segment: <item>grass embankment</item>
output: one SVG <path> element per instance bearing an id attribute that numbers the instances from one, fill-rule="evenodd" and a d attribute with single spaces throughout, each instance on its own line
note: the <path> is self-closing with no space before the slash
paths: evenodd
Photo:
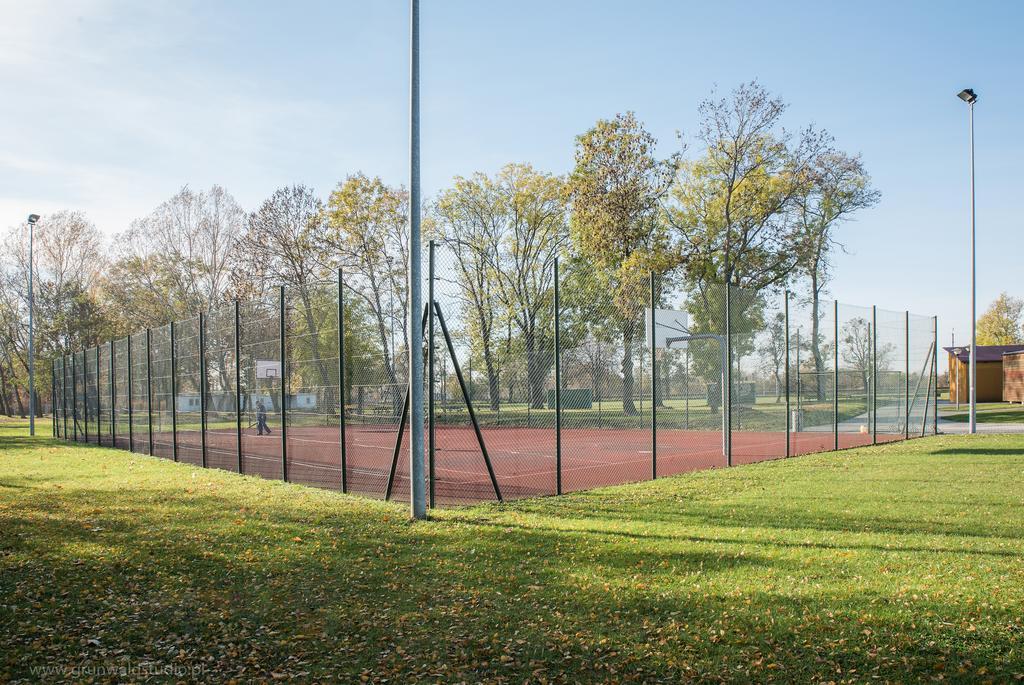
<path id="1" fill-rule="evenodd" d="M 405 507 L 178 464 L 119 451 L 26 438 L 23 424 L 1 423 L 0 442 L 0 681 L 86 680 L 102 668 L 161 674 L 156 680 L 323 680 L 511 682 L 724 680 L 728 681 L 1009 680 L 1024 673 L 1024 519 L 1021 515 L 1024 436 L 942 437 L 695 474 L 561 497 L 438 512 L 433 522 L 410 524 Z"/>
<path id="2" fill-rule="evenodd" d="M 1012 404 L 1003 402 L 995 403 L 978 403 L 976 416 L 979 423 L 1024 423 L 1024 404 Z M 965 423 L 969 421 L 969 415 L 966 404 L 962 404 L 959 412 L 954 405 L 945 405 L 940 413 L 940 417 L 946 420 Z"/>

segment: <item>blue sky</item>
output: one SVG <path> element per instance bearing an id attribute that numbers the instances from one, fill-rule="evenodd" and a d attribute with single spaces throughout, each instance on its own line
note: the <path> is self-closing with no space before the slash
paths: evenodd
<path id="1" fill-rule="evenodd" d="M 445 186 L 454 175 L 494 170 L 509 161 L 525 161 L 562 174 L 571 166 L 573 137 L 599 119 L 631 108 L 669 152 L 696 130 L 697 104 L 716 86 L 723 92 L 753 77 L 792 104 L 785 121 L 792 129 L 810 123 L 830 130 L 843 150 L 861 153 L 884 199 L 841 232 L 849 253 L 838 257 L 833 292 L 844 302 L 938 314 L 943 344 L 954 327 L 961 342 L 968 331 L 968 148 L 966 107 L 954 94 L 969 85 L 980 94 L 977 110 L 979 302 L 982 308 L 1003 289 L 1024 297 L 1022 221 L 1020 215 L 1024 49 L 1018 34 L 1024 23 L 1024 2 L 810 2 L 740 3 L 422 0 L 423 180 L 428 194 Z M 325 194 L 346 175 L 361 170 L 399 184 L 407 178 L 407 4 L 402 0 L 363 2 L 155 2 L 0 0 L 0 226 L 12 226 L 30 213 L 81 208 L 107 233 L 116 233 L 185 184 L 198 188 L 219 182 L 249 209 L 281 185 L 303 181 Z"/>

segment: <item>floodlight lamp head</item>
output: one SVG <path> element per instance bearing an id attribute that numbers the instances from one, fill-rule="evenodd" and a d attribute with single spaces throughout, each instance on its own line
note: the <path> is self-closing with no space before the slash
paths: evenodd
<path id="1" fill-rule="evenodd" d="M 40 218 L 41 217 L 37 214 L 30 214 L 28 218 L 28 223 L 31 224 L 35 224 Z"/>
<path id="2" fill-rule="evenodd" d="M 963 90 L 959 94 L 958 92 L 958 97 L 969 104 L 974 104 L 978 99 L 976 94 L 972 89 L 968 88 Z"/>

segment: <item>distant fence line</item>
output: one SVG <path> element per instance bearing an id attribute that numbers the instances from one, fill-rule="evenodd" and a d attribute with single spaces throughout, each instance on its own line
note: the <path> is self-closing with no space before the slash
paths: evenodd
<path id="1" fill-rule="evenodd" d="M 427 484 L 431 506 L 560 493 L 690 471 L 910 438 L 936 433 L 937 331 L 935 318 L 829 301 L 812 312 L 807 297 L 713 285 L 681 289 L 675 280 L 654 275 L 644 284 L 619 285 L 594 281 L 590 271 L 560 273 L 558 261 L 534 274 L 520 293 L 496 293 L 467 270 L 457 250 L 431 244 L 426 308 L 419 323 L 426 330 Z M 194 316 L 53 360 L 53 435 L 194 464 L 383 498 L 407 496 L 409 485 L 405 445 L 408 415 L 406 321 L 403 290 L 339 272 L 336 280 L 302 288 L 284 288 L 253 301 L 227 303 Z"/>

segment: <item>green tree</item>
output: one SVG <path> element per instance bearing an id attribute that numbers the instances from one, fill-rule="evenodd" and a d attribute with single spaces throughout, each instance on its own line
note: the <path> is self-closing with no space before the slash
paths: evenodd
<path id="1" fill-rule="evenodd" d="M 699 137 L 705 148 L 699 158 L 683 163 L 665 215 L 679 241 L 680 254 L 691 296 L 691 308 L 696 326 L 723 333 L 727 307 L 733 359 L 754 351 L 754 335 L 763 325 L 764 291 L 774 290 L 790 279 L 801 259 L 804 245 L 795 216 L 798 198 L 809 186 L 814 162 L 829 149 L 830 137 L 809 127 L 795 136 L 782 128 L 782 117 L 788 105 L 754 81 L 737 87 L 728 98 L 711 98 L 701 103 Z M 701 358 L 711 360 L 710 354 L 696 358 L 698 372 L 710 377 L 710 365 L 700 365 Z"/>
<path id="2" fill-rule="evenodd" d="M 979 318 L 977 324 L 977 345 L 1007 345 L 1024 343 L 1024 299 L 1009 296 L 1006 292 L 1002 292 Z"/>
<path id="3" fill-rule="evenodd" d="M 570 232 L 573 248 L 595 271 L 597 288 L 613 294 L 614 313 L 622 347 L 621 369 L 623 410 L 628 416 L 637 413 L 634 401 L 634 359 L 641 336 L 643 303 L 648 299 L 647 279 L 650 272 L 665 272 L 674 263 L 669 238 L 660 217 L 660 201 L 670 187 L 678 160 L 675 155 L 663 160 L 655 158 L 656 141 L 630 111 L 608 120 L 599 120 L 594 127 L 576 138 L 575 167 L 566 182 L 566 193 L 571 203 Z"/>

